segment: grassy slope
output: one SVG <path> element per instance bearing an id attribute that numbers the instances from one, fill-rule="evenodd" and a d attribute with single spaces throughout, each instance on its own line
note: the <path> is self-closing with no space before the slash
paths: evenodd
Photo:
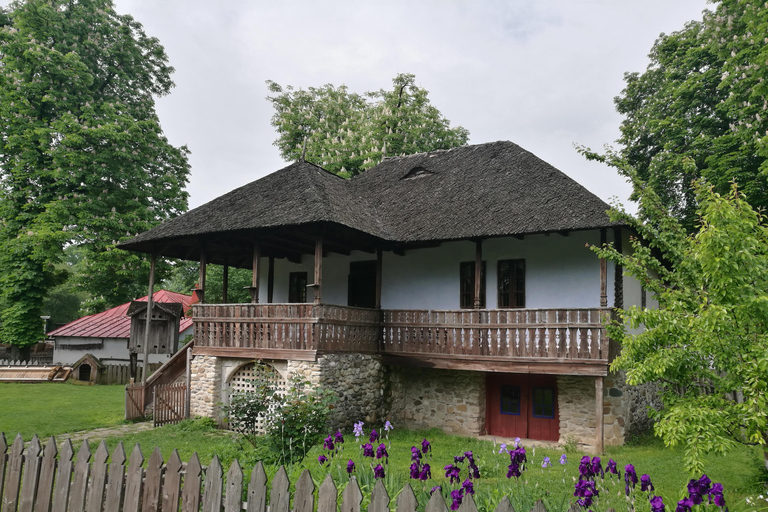
<path id="1" fill-rule="evenodd" d="M 21 433 L 25 440 L 30 440 L 33 434 L 44 437 L 82 430 L 116 425 L 123 422 L 124 414 L 124 387 L 119 385 L 109 386 L 83 386 L 58 383 L 29 384 L 15 383 L 0 383 L 0 432 L 4 432 L 9 443 L 17 433 Z"/>

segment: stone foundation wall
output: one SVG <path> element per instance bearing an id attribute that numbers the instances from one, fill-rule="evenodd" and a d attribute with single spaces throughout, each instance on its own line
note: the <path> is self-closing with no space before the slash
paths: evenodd
<path id="1" fill-rule="evenodd" d="M 647 413 L 648 405 L 657 409 L 661 406 L 656 385 L 648 384 L 637 386 L 627 385 L 623 372 L 610 375 L 603 380 L 603 407 L 604 445 L 622 445 L 628 437 L 639 434 L 653 425 Z M 595 377 L 560 376 L 558 380 L 558 393 L 560 428 L 560 443 L 567 443 L 571 437 L 579 444 L 593 447 L 595 442 Z"/>
<path id="2" fill-rule="evenodd" d="M 390 367 L 390 417 L 396 425 L 411 429 L 441 428 L 448 433 L 467 435 L 478 435 L 483 433 L 485 421 L 485 373 L 481 372 L 415 368 Z"/>
<path id="3" fill-rule="evenodd" d="M 559 443 L 564 444 L 574 440 L 580 445 L 594 446 L 596 434 L 596 419 L 595 384 L 595 377 L 565 376 L 557 376 L 560 435 Z"/>
<path id="4" fill-rule="evenodd" d="M 198 416 L 217 417 L 218 411 L 216 402 L 220 400 L 218 395 L 218 391 L 221 381 L 221 366 L 217 358 L 208 356 L 194 356 L 190 364 L 191 376 L 191 388 L 190 413 L 192 417 Z"/>
<path id="5" fill-rule="evenodd" d="M 334 391 L 338 398 L 331 415 L 332 428 L 350 428 L 356 421 L 363 421 L 368 424 L 379 422 L 383 423 L 387 410 L 385 396 L 387 377 L 386 367 L 381 363 L 381 356 L 364 354 L 338 354 L 323 355 L 318 359 L 319 375 L 319 384 Z"/>

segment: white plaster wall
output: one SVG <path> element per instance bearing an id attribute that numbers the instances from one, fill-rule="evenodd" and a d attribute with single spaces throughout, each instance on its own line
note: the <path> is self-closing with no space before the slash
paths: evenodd
<path id="1" fill-rule="evenodd" d="M 483 244 L 483 258 L 486 262 L 486 306 L 494 309 L 497 305 L 497 261 L 507 259 L 526 259 L 526 308 L 568 307 L 599 307 L 600 283 L 599 259 L 584 244 L 599 244 L 599 230 L 571 232 L 567 237 L 558 234 L 526 236 L 522 241 L 512 237 L 485 240 Z M 475 243 L 468 241 L 446 242 L 439 247 L 411 250 L 400 256 L 388 251 L 383 254 L 382 305 L 383 309 L 458 309 L 460 305 L 459 270 L 460 262 L 475 261 Z M 349 256 L 333 253 L 323 258 L 322 303 L 346 305 L 349 262 L 354 261 L 375 260 L 375 255 L 356 251 Z M 285 259 L 275 259 L 273 303 L 284 303 L 288 301 L 289 273 L 294 272 L 307 272 L 308 285 L 314 282 L 314 257 L 306 254 L 300 263 L 292 263 Z M 259 299 L 263 304 L 267 302 L 267 289 L 268 259 L 262 257 Z M 614 265 L 608 264 L 608 304 L 613 306 L 614 288 Z M 313 301 L 311 288 L 307 294 L 307 302 Z M 612 230 L 609 230 L 608 241 L 612 241 Z"/>
<path id="2" fill-rule="evenodd" d="M 54 344 L 53 362 L 66 365 L 75 363 L 86 354 L 92 354 L 105 364 L 129 364 L 128 342 L 127 338 L 97 338 L 75 337 L 56 337 Z M 149 363 L 164 363 L 170 358 L 171 354 L 149 354 Z M 102 348 L 91 348 L 85 349 L 69 348 L 63 349 L 60 345 L 75 345 L 80 344 L 89 345 L 102 342 Z M 142 354 L 139 354 L 139 361 L 143 362 Z"/>

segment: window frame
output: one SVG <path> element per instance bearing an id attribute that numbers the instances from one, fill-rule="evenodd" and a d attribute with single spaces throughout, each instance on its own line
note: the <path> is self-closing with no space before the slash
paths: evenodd
<path id="1" fill-rule="evenodd" d="M 531 415 L 535 418 L 554 419 L 556 414 L 556 398 L 555 389 L 551 387 L 539 386 L 531 388 Z M 544 403 L 537 403 L 536 398 L 536 391 L 538 390 L 551 393 L 552 401 L 551 406 Z M 545 409 L 551 407 L 551 415 L 543 414 L 536 414 L 537 404 L 543 408 L 542 412 L 545 412 Z"/>
<path id="2" fill-rule="evenodd" d="M 505 415 L 521 416 L 522 392 L 522 387 L 515 385 L 501 385 L 499 389 L 499 406 L 500 414 Z M 517 400 L 517 412 L 505 412 L 503 408 L 505 392 L 504 394 L 505 389 L 509 389 L 512 388 L 516 389 L 518 397 Z"/>
<path id="3" fill-rule="evenodd" d="M 497 261 L 497 307 L 500 309 L 516 309 L 525 308 L 526 298 L 526 270 L 525 259 L 506 259 Z M 508 270 L 509 291 L 503 292 L 502 284 L 504 277 L 502 270 L 505 265 Z"/>
<path id="4" fill-rule="evenodd" d="M 289 272 L 288 297 L 288 303 L 307 303 L 307 288 L 308 272 L 305 271 Z M 303 286 L 300 284 L 303 277 Z"/>

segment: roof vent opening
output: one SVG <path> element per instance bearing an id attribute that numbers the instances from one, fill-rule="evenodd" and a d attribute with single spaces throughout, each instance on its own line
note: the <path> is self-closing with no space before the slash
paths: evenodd
<path id="1" fill-rule="evenodd" d="M 414 179 L 428 176 L 436 173 L 430 171 L 425 168 L 420 166 L 416 166 L 410 170 L 410 171 L 400 179 Z"/>

